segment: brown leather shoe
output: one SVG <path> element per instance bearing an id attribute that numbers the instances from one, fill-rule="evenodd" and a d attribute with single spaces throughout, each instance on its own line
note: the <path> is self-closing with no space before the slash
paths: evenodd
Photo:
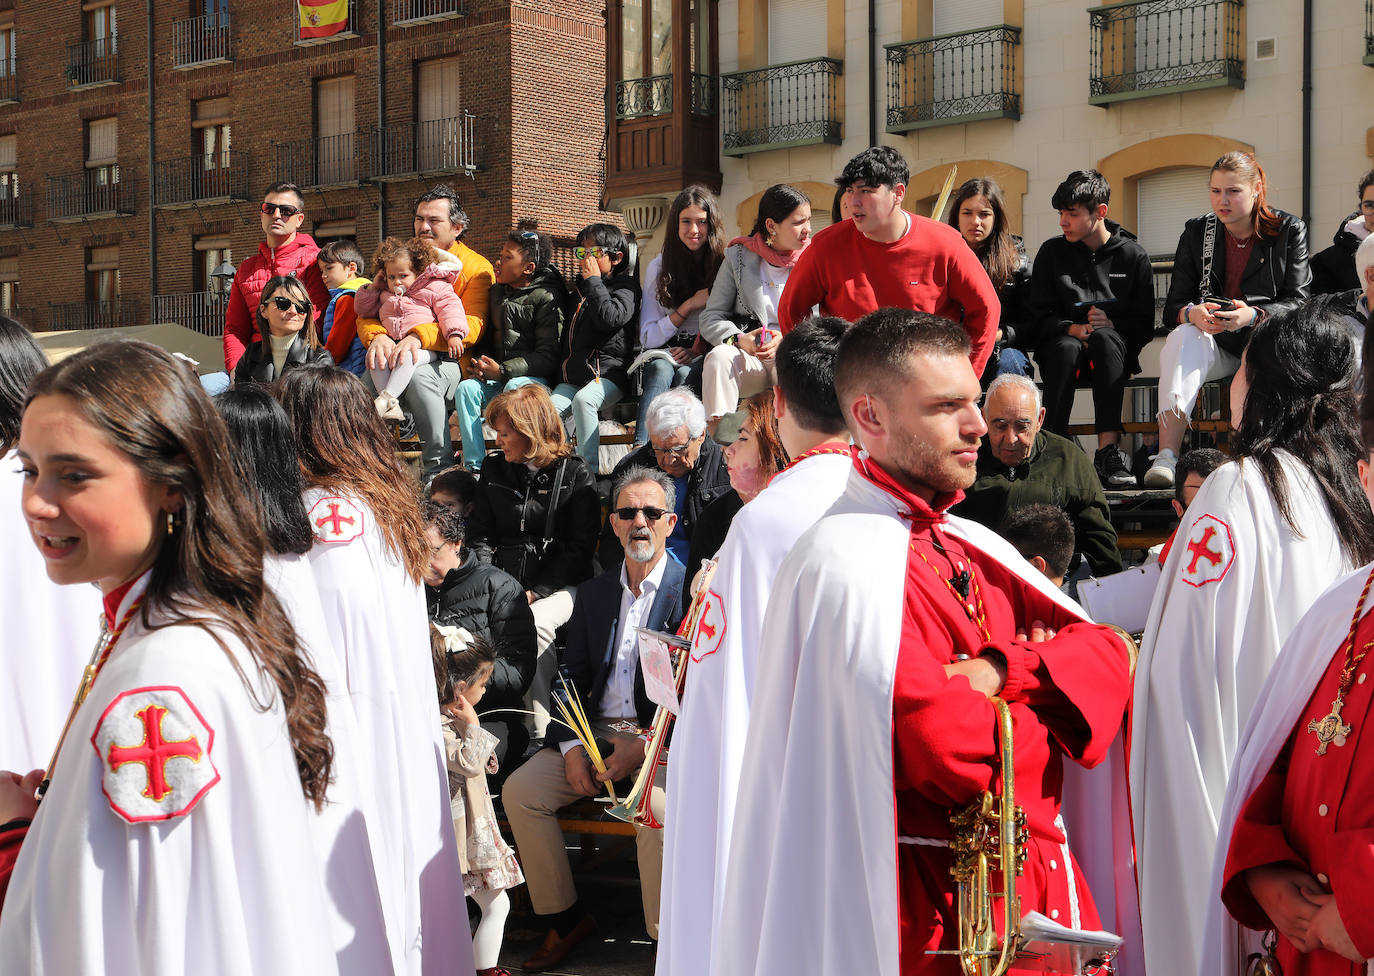
<path id="1" fill-rule="evenodd" d="M 531 972 L 541 972 L 557 966 L 578 946 L 597 931 L 597 923 L 591 915 L 587 915 L 565 936 L 560 938 L 556 930 L 551 928 L 539 950 L 521 964 L 522 969 Z"/>

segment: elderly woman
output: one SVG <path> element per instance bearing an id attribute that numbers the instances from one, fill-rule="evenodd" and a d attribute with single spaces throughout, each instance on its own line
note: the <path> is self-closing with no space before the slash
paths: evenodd
<path id="1" fill-rule="evenodd" d="M 234 382 L 239 383 L 251 382 L 271 384 L 289 370 L 304 365 L 333 365 L 333 358 L 320 344 L 312 321 L 313 307 L 305 283 L 293 276 L 277 276 L 268 281 L 262 292 L 256 315 L 260 339 L 250 344 L 234 369 Z"/>
<path id="2" fill-rule="evenodd" d="M 536 716 L 532 733 L 540 740 L 547 724 L 548 693 L 558 664 L 552 646 L 555 631 L 570 618 L 576 586 L 591 577 L 600 518 L 600 503 L 593 484 L 593 475 L 585 460 L 571 450 L 549 391 L 535 383 L 497 394 L 487 407 L 485 419 L 495 432 L 497 449 L 485 457 L 466 531 L 466 542 L 479 560 L 493 563 L 520 582 L 533 613 L 537 635 L 537 663 L 527 699 Z"/>
<path id="3" fill-rule="evenodd" d="M 731 490 L 729 475 L 721 448 L 707 436 L 706 411 L 701 401 L 687 387 L 678 387 L 655 397 L 647 413 L 649 443 L 628 455 L 618 464 L 612 476 L 613 480 L 634 466 L 660 469 L 674 480 L 677 523 L 667 542 L 668 549 L 678 561 L 686 565 L 694 526 L 708 505 Z M 599 554 L 603 567 L 611 565 L 623 558 L 620 544 L 608 526 L 602 537 Z"/>

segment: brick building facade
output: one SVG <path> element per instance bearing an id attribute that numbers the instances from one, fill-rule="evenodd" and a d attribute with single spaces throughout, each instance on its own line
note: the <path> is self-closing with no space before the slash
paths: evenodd
<path id="1" fill-rule="evenodd" d="M 306 230 L 320 239 L 353 237 L 368 258 L 383 234 L 410 235 L 412 199 L 436 182 L 456 188 L 472 221 L 467 243 L 491 257 L 516 219 L 533 215 L 557 241 L 593 221 L 619 218 L 600 209 L 604 186 L 604 3 L 591 0 L 346 0 L 318 10 L 346 10 L 350 22 L 341 34 L 300 41 L 297 4 L 288 0 L 202 0 L 176 3 L 58 0 L 40 5 L 0 0 L 0 304 L 39 330 L 172 321 L 217 334 L 222 322 L 222 281 L 212 273 L 227 260 L 235 265 L 255 251 L 262 237 L 257 210 L 264 187 L 278 179 L 296 181 L 306 194 Z"/>

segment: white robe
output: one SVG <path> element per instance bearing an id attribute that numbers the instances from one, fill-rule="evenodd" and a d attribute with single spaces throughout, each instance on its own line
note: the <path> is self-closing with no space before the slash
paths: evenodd
<path id="1" fill-rule="evenodd" d="M 1289 635 L 1257 699 L 1244 733 L 1238 743 L 1231 779 L 1227 787 L 1212 870 L 1201 975 L 1234 976 L 1246 954 L 1253 949 L 1242 940 L 1253 942 L 1255 934 L 1241 928 L 1222 903 L 1220 896 L 1233 829 L 1244 806 L 1269 771 L 1330 664 L 1332 652 L 1344 645 L 1349 629 L 1349 621 L 1369 573 L 1368 565 L 1336 581 L 1310 608 Z M 1366 971 L 1374 975 L 1374 962 L 1369 963 Z M 1367 601 L 1365 615 L 1371 611 Z"/>
<path id="2" fill-rule="evenodd" d="M 715 922 L 723 890 L 738 781 L 748 723 L 759 635 L 773 580 L 782 561 L 795 542 L 843 493 L 853 463 L 848 456 L 818 455 L 778 474 L 767 487 L 737 513 L 720 552 L 686 678 L 682 714 L 677 721 L 668 776 L 657 975 L 703 976 L 709 971 Z"/>
<path id="3" fill-rule="evenodd" d="M 367 975 L 403 972 L 402 960 L 392 954 L 399 945 L 398 934 L 387 930 L 377 879 L 385 874 L 380 843 L 372 839 L 386 827 L 378 821 L 371 783 L 364 775 L 355 717 L 343 677 L 342 665 L 332 645 L 311 566 L 305 555 L 268 555 L 264 562 L 264 581 L 282 603 L 296 631 L 299 648 L 326 685 L 328 733 L 333 747 L 331 779 L 324 808 L 316 813 L 314 829 L 317 854 L 326 871 L 339 973 Z"/>
<path id="4" fill-rule="evenodd" d="M 796 543 L 777 573 L 773 591 L 789 598 L 770 600 L 763 627 L 724 890 L 713 957 L 713 971 L 721 975 L 863 973 L 872 976 L 898 976 L 899 903 L 892 733 L 892 695 L 903 618 L 909 534 L 895 517 L 901 502 L 854 471 L 843 497 Z M 997 558 L 1051 600 L 1082 616 L 1082 611 L 992 532 L 963 518 L 947 517 L 941 529 Z"/>
<path id="5" fill-rule="evenodd" d="M 1290 530 L 1269 493 L 1256 462 L 1228 463 L 1210 475 L 1192 502 L 1175 537 L 1151 610 L 1135 675 L 1130 783 L 1147 969 L 1151 973 L 1198 973 L 1205 922 L 1214 893 L 1204 881 L 1214 857 L 1222 801 L 1240 736 L 1285 638 L 1318 596 L 1339 575 L 1348 570 L 1331 517 L 1312 476 L 1290 454 L 1279 452 L 1301 538 Z"/>
<path id="6" fill-rule="evenodd" d="M 47 577 L 44 561 L 35 547 L 21 509 L 22 476 L 17 455 L 12 450 L 0 463 L 0 551 L 6 555 L 6 583 L 0 590 L 0 620 L 5 621 L 5 636 L 0 646 L 0 769 L 27 773 L 30 769 L 46 767 L 67 717 L 82 674 L 100 632 L 101 600 L 99 590 L 93 585 L 58 586 Z"/>
<path id="7" fill-rule="evenodd" d="M 220 632 L 269 709 L 258 709 L 225 651 L 200 627 L 185 624 L 147 632 L 136 616 L 122 636 L 72 725 L 50 787 L 20 851 L 0 921 L 0 971 L 9 976 L 68 976 L 293 973 L 326 976 L 337 973 L 324 866 L 313 842 L 315 811 L 302 792 L 279 698 L 236 638 Z M 174 788 L 158 802 L 139 794 L 154 787 L 150 771 L 137 761 L 110 768 L 110 748 L 139 745 L 138 721 L 127 714 L 156 700 L 168 708 L 159 728 L 168 744 L 194 735 L 201 756 L 152 762 Z M 126 596 L 120 614 L 146 585 L 141 580 Z"/>
<path id="8" fill-rule="evenodd" d="M 387 873 L 378 880 L 389 930 L 400 934 L 398 953 L 408 974 L 468 973 L 474 970 L 460 864 L 450 815 L 446 765 L 428 631 L 428 616 L 423 592 L 393 555 L 370 512 L 360 502 L 312 488 L 304 496 L 318 540 L 309 555 L 333 645 L 338 652 L 357 721 L 362 769 L 372 785 L 380 824 L 381 859 Z"/>

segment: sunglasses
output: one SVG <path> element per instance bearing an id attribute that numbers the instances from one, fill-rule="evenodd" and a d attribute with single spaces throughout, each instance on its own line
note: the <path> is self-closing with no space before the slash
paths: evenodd
<path id="1" fill-rule="evenodd" d="M 299 313 L 303 315 L 307 313 L 310 309 L 309 303 L 294 301 L 284 296 L 274 296 L 271 302 L 280 311 L 284 313 L 294 309 Z"/>
<path id="2" fill-rule="evenodd" d="M 578 246 L 574 248 L 574 255 L 576 259 L 582 260 L 588 257 L 599 258 L 604 257 L 611 257 L 617 252 L 597 246 L 590 247 Z"/>
<path id="3" fill-rule="evenodd" d="M 278 211 L 283 219 L 289 219 L 303 212 L 300 208 L 291 205 L 273 204 L 264 202 L 260 207 L 260 212 L 268 216 Z"/>
<path id="4" fill-rule="evenodd" d="M 645 520 L 653 524 L 668 513 L 663 509 L 651 506 L 643 507 L 622 507 L 614 510 L 614 514 L 621 520 L 627 522 L 633 521 L 637 513 L 643 513 Z"/>

